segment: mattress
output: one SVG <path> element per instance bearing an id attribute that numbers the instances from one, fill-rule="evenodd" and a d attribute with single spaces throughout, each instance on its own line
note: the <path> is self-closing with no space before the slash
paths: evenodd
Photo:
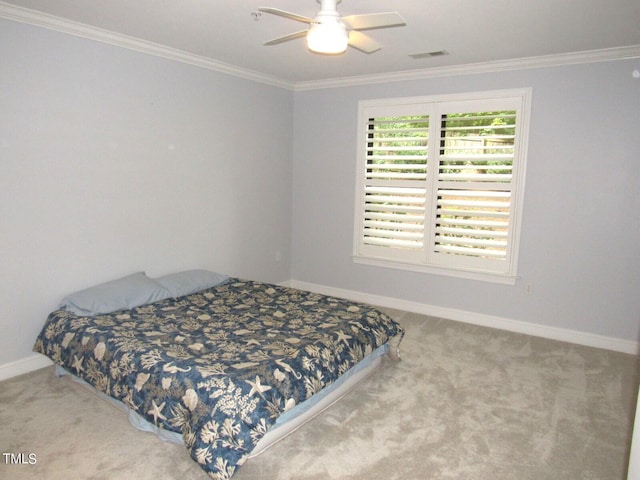
<path id="1" fill-rule="evenodd" d="M 287 420 L 313 415 L 333 401 L 332 390 L 341 392 L 341 376 L 347 386 L 351 376 L 365 375 L 388 350 L 391 341 L 395 353 L 404 332 L 391 318 L 372 307 L 336 298 L 264 283 L 232 278 L 226 283 L 194 294 L 108 314 L 85 317 L 61 309 L 50 314 L 33 349 L 50 357 L 57 365 L 128 408 L 134 418 L 143 419 L 143 428 L 150 426 L 168 434 L 168 439 L 179 437 L 195 461 L 213 478 L 228 478 L 249 458 L 270 446 L 269 431 L 274 439 L 297 427 L 300 422 Z"/>

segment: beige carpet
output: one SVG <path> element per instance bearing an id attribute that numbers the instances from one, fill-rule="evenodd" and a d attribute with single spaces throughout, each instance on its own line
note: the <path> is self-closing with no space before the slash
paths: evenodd
<path id="1" fill-rule="evenodd" d="M 625 480 L 638 381 L 637 357 L 400 312 L 390 312 L 406 329 L 402 362 L 385 361 L 380 369 L 343 400 L 256 459 L 249 461 L 235 475 L 233 480 L 318 479 L 369 479 L 564 480 L 588 479 Z M 0 383 L 0 479 L 133 479 L 202 480 L 209 478 L 189 457 L 184 448 L 162 442 L 151 434 L 136 431 L 129 425 L 125 415 L 68 380 L 55 378 L 50 367 Z M 13 464 L 4 453 L 23 454 L 24 463 Z"/>

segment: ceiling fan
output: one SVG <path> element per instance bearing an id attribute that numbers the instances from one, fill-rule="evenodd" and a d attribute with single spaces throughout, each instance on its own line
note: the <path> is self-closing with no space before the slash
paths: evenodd
<path id="1" fill-rule="evenodd" d="M 341 17 L 337 10 L 337 4 L 343 0 L 316 0 L 321 6 L 320 11 L 312 18 L 271 7 L 259 7 L 259 11 L 276 15 L 310 25 L 308 29 L 296 32 L 267 41 L 264 45 L 274 45 L 305 36 L 309 50 L 317 53 L 332 54 L 338 54 L 342 53 L 350 46 L 368 54 L 372 53 L 380 49 L 381 45 L 370 37 L 359 30 L 364 30 L 389 27 L 404 26 L 406 23 L 402 16 L 396 12 L 366 14 Z"/>

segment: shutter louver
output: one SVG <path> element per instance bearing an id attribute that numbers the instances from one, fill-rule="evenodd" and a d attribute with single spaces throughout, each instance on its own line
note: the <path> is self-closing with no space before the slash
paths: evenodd
<path id="1" fill-rule="evenodd" d="M 422 250 L 424 245 L 424 230 L 427 165 L 428 116 L 416 116 L 414 117 L 395 117 L 373 118 L 368 121 L 366 168 L 364 191 L 364 207 L 363 244 L 384 247 L 393 247 L 411 250 Z"/>

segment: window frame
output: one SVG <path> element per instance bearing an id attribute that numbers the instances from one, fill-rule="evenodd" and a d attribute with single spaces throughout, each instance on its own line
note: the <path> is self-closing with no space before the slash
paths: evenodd
<path id="1" fill-rule="evenodd" d="M 355 263 L 506 284 L 515 284 L 517 274 L 528 146 L 532 88 L 514 89 L 452 94 L 365 100 L 361 100 L 358 105 L 357 163 L 353 253 L 352 259 Z M 482 263 L 462 256 L 462 262 L 454 255 L 435 261 L 432 247 L 435 233 L 436 213 L 437 179 L 432 170 L 438 166 L 439 153 L 434 154 L 440 147 L 438 138 L 433 132 L 440 133 L 439 123 L 443 114 L 460 113 L 476 113 L 466 107 L 470 105 L 485 111 L 516 110 L 516 122 L 512 175 L 509 189 L 511 193 L 507 247 L 507 253 L 503 271 L 489 271 L 482 267 Z M 368 144 L 370 140 L 368 126 L 370 118 L 418 115 L 429 114 L 429 133 L 424 225 L 423 249 L 419 252 L 409 252 L 399 249 L 370 247 L 364 243 L 365 196 Z"/>

